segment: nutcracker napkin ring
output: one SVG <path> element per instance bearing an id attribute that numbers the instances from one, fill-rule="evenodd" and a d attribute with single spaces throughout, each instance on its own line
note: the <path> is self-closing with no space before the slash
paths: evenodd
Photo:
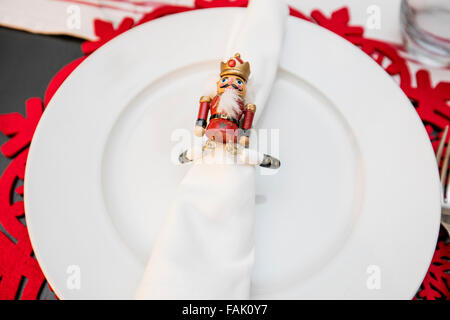
<path id="1" fill-rule="evenodd" d="M 195 136 L 200 138 L 205 135 L 208 139 L 202 150 L 209 149 L 213 149 L 219 144 L 225 145 L 225 150 L 234 155 L 239 154 L 247 159 L 249 154 L 252 154 L 257 161 L 250 164 L 256 164 L 266 168 L 276 169 L 280 167 L 280 161 L 272 156 L 264 154 L 259 154 L 253 150 L 248 150 L 250 132 L 256 110 L 256 106 L 251 103 L 246 103 L 245 99 L 247 91 L 247 82 L 250 75 L 250 67 L 249 62 L 244 62 L 239 53 L 237 53 L 226 62 L 221 62 L 220 69 L 220 79 L 217 83 L 217 88 L 216 93 L 213 97 L 209 96 L 202 96 L 200 99 L 200 105 L 194 131 Z M 179 159 L 181 163 L 191 162 L 196 158 L 193 154 L 192 150 L 187 150 L 180 154 Z"/>
<path id="2" fill-rule="evenodd" d="M 255 163 L 262 167 L 272 169 L 278 169 L 281 165 L 281 164 L 280 160 L 276 158 L 266 154 L 263 154 L 262 157 L 258 157 L 258 161 L 259 162 Z M 193 161 L 187 156 L 188 152 L 188 150 L 183 151 L 179 156 L 179 162 L 182 164 L 188 163 Z"/>

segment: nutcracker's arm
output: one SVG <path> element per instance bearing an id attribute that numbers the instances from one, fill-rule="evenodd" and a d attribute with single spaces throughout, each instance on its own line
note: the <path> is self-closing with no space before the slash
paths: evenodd
<path id="1" fill-rule="evenodd" d="M 254 120 L 254 115 L 256 111 L 256 106 L 253 104 L 246 104 L 243 117 L 242 126 L 241 130 L 240 131 L 239 143 L 244 146 L 246 147 L 249 145 L 249 141 L 250 129 L 252 128 L 253 118 Z"/>
<path id="2" fill-rule="evenodd" d="M 200 103 L 198 115 L 195 125 L 195 127 L 194 134 L 199 137 L 203 136 L 204 135 L 207 124 L 207 119 L 210 108 L 211 100 L 212 99 L 208 96 L 202 96 L 200 99 Z"/>

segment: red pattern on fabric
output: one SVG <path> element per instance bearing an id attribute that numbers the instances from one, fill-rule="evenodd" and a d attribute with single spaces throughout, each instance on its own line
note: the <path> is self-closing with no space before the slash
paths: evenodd
<path id="1" fill-rule="evenodd" d="M 0 131 L 7 136 L 11 137 L 1 148 L 1 152 L 7 157 L 12 157 L 23 148 L 29 144 L 31 140 L 43 110 L 42 103 L 39 98 L 31 98 L 26 101 L 26 112 L 27 118 L 23 117 L 20 113 L 13 113 L 0 115 Z"/>
<path id="2" fill-rule="evenodd" d="M 45 279 L 36 260 L 31 256 L 32 250 L 27 228 L 17 219 L 25 214 L 23 201 L 12 202 L 12 193 L 17 180 L 24 180 L 25 165 L 29 149 L 24 149 L 30 142 L 35 129 L 43 111 L 43 106 L 41 100 L 37 98 L 32 98 L 26 101 L 27 119 L 18 113 L 0 115 L 0 131 L 12 138 L 1 147 L 2 154 L 14 158 L 3 173 L 0 179 L 0 223 L 9 235 L 0 232 L 0 299 L 35 299 L 44 283 Z M 23 186 L 16 188 L 17 194 L 23 194 Z M 25 283 L 20 298 L 18 293 L 22 283 Z"/>
<path id="3" fill-rule="evenodd" d="M 314 21 L 311 18 L 303 14 L 303 13 L 292 7 L 289 7 L 289 15 L 293 16 L 294 17 L 302 19 L 308 21 Z"/>
<path id="4" fill-rule="evenodd" d="M 344 7 L 332 13 L 330 18 L 327 18 L 321 11 L 317 10 L 312 10 L 311 16 L 319 25 L 347 39 L 353 37 L 362 37 L 364 30 L 361 26 L 349 26 L 350 17 L 348 9 Z"/>
<path id="5" fill-rule="evenodd" d="M 449 262 L 450 256 L 450 245 L 443 240 L 439 240 L 429 268 L 427 274 L 417 295 L 417 298 L 431 300 L 446 299 L 446 300 L 450 299 L 450 292 L 449 288 L 450 282 L 450 266 Z"/>
<path id="6" fill-rule="evenodd" d="M 8 157 L 14 157 L 0 178 L 0 223 L 9 235 L 0 232 L 0 299 L 36 299 L 45 280 L 37 262 L 32 256 L 32 250 L 26 227 L 17 219 L 24 215 L 23 201 L 11 202 L 11 195 L 18 180 L 23 180 L 29 144 L 43 110 L 43 105 L 40 99 L 32 98 L 26 101 L 26 118 L 18 113 L 0 115 L 0 131 L 11 138 L 1 148 L 1 152 Z M 450 82 L 441 82 L 432 88 L 428 71 L 422 70 L 416 73 L 417 87 L 411 87 L 411 76 L 405 60 L 397 52 L 394 46 L 377 40 L 364 38 L 362 27 L 349 25 L 350 17 L 348 9 L 344 8 L 334 11 L 329 18 L 319 11 L 314 9 L 310 18 L 291 6 L 289 15 L 316 23 L 341 36 L 359 47 L 385 69 L 393 78 L 398 77 L 400 86 L 406 94 L 416 105 L 418 113 L 425 122 L 425 127 L 435 148 L 442 132 L 436 133 L 436 129 L 441 130 L 449 124 L 450 116 L 447 103 L 450 98 Z M 125 18 L 116 30 L 111 23 L 96 19 L 94 26 L 98 40 L 84 42 L 81 47 L 86 56 L 94 51 L 113 38 L 137 25 L 171 14 L 197 9 L 220 7 L 243 7 L 249 3 L 245 0 L 195 0 L 195 8 L 176 6 L 163 6 L 146 15 L 135 24 L 131 18 Z M 416 297 L 420 299 L 431 299 L 450 298 L 448 287 L 449 282 L 448 263 L 450 244 L 440 240 L 430 268 Z M 57 73 L 50 83 L 45 94 L 45 105 L 47 105 L 58 88 L 70 74 L 86 57 L 82 57 L 69 64 Z M 24 278 L 27 281 L 19 298 L 18 293 Z M 23 185 L 15 189 L 16 194 L 23 195 Z"/>
<path id="7" fill-rule="evenodd" d="M 199 0 L 195 0 L 195 7 L 200 9 L 203 8 L 228 7 L 246 7 L 248 4 L 248 0 Z"/>
<path id="8" fill-rule="evenodd" d="M 407 96 L 412 100 L 416 107 L 416 110 L 422 120 L 429 123 L 442 130 L 448 125 L 450 124 L 450 105 L 447 104 L 450 100 L 450 82 L 440 82 L 434 88 L 432 85 L 429 72 L 426 70 L 419 70 L 416 74 L 417 87 L 409 87 L 404 90 Z"/>
<path id="9" fill-rule="evenodd" d="M 132 28 L 134 24 L 134 20 L 131 18 L 125 18 L 120 24 L 117 29 L 114 29 L 113 23 L 104 21 L 97 19 L 94 22 L 94 27 L 95 33 L 99 40 L 93 41 L 87 41 L 83 43 L 81 47 L 85 55 L 89 54 L 96 50 L 110 40 L 128 30 Z"/>

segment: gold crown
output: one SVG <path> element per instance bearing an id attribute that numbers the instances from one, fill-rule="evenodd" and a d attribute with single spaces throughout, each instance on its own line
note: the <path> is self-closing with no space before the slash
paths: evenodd
<path id="1" fill-rule="evenodd" d="M 222 77 L 226 75 L 233 75 L 241 77 L 244 81 L 247 81 L 250 74 L 250 67 L 249 62 L 244 62 L 241 58 L 239 53 L 236 53 L 235 55 L 226 62 L 221 62 L 221 71 L 220 76 Z"/>

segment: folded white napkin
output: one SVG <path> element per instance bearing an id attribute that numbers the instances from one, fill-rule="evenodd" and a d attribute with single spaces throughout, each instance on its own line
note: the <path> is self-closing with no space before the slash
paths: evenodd
<path id="1" fill-rule="evenodd" d="M 136 295 L 136 299 L 249 299 L 253 264 L 254 264 L 255 170 L 253 165 L 260 162 L 261 155 L 255 150 L 244 150 L 237 158 L 227 152 L 222 144 L 217 144 L 216 148 L 199 158 L 195 148 L 189 152 L 195 160 L 193 165 L 181 183 L 154 247 L 140 286 Z M 236 24 L 238 31 L 231 35 L 229 42 L 230 56 L 239 51 L 245 59 L 249 59 L 256 86 L 255 98 L 259 114 L 263 109 L 276 76 L 284 31 L 284 26 L 288 11 L 284 1 L 276 0 L 252 0 L 245 13 Z M 265 35 L 263 42 L 254 39 L 261 39 L 261 33 Z"/>
<path id="2" fill-rule="evenodd" d="M 180 185 L 163 227 L 159 234 L 141 284 L 136 296 L 137 299 L 249 299 L 251 277 L 254 260 L 254 241 L 255 169 L 252 165 L 233 164 L 233 157 L 219 145 L 214 151 L 195 161 Z"/>

